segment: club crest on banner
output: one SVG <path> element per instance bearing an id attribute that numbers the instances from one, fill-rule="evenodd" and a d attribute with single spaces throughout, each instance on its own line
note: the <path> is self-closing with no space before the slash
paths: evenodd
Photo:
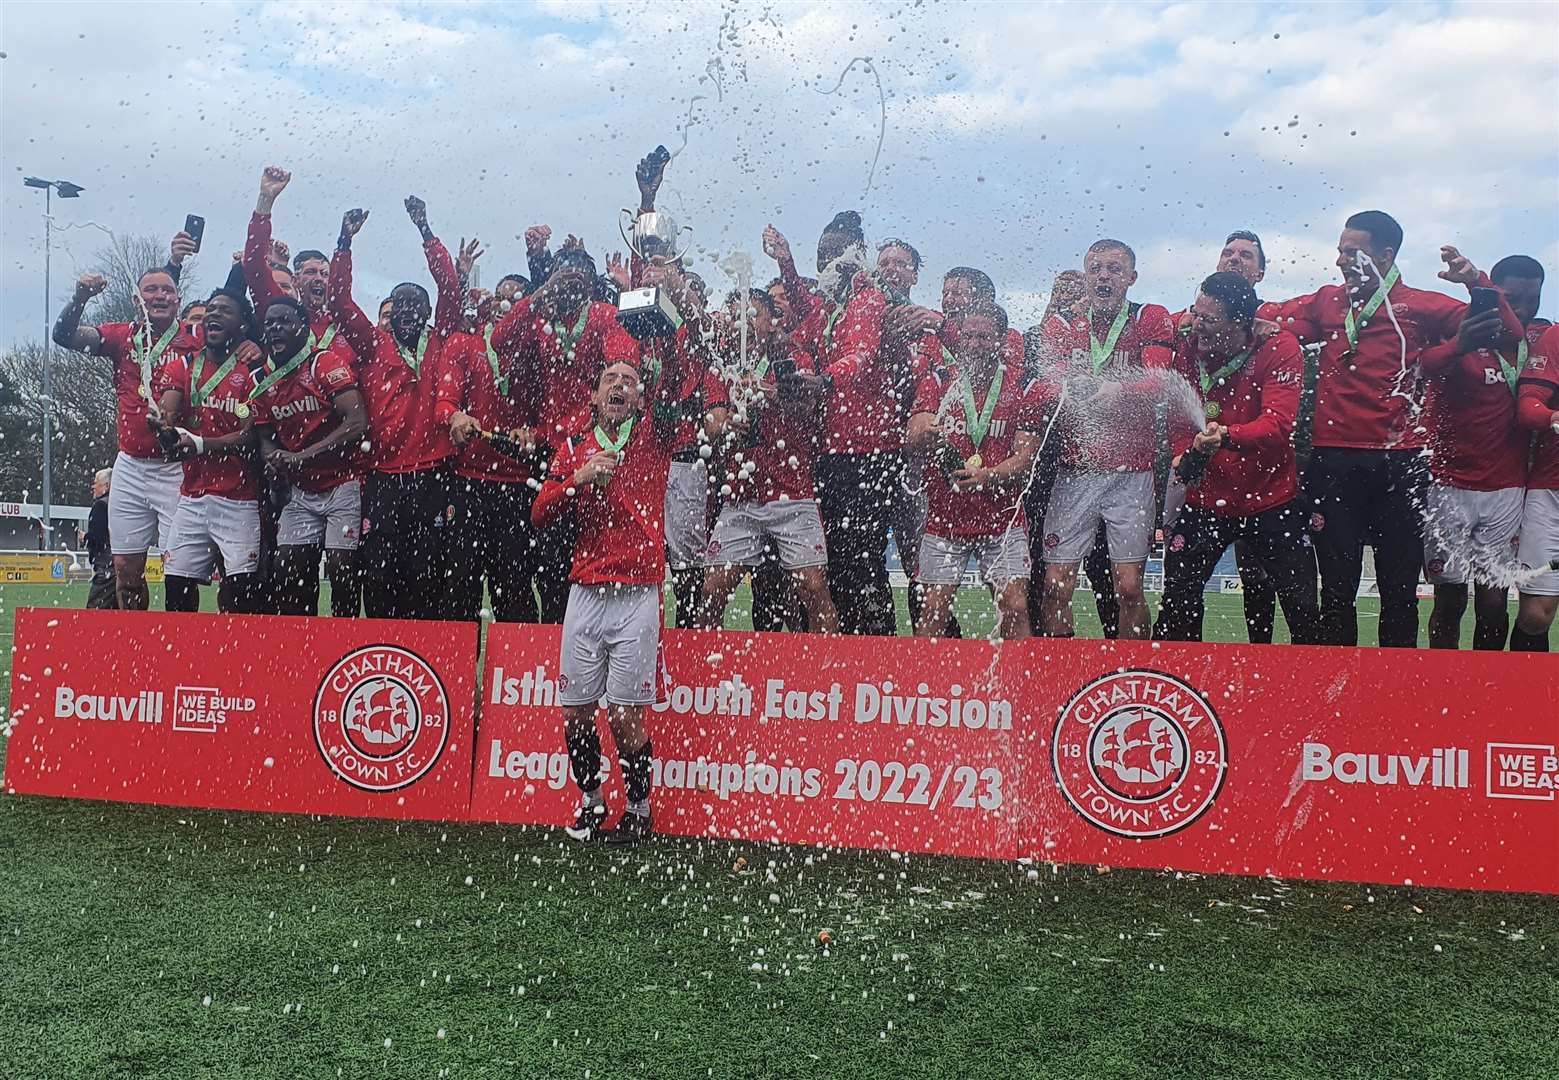
<path id="1" fill-rule="evenodd" d="M 1189 826 L 1211 806 L 1223 783 L 1227 765 L 1226 740 L 1216 713 L 1198 692 L 1181 680 L 1152 670 L 1125 670 L 1096 679 L 1073 696 L 1058 717 L 1051 754 L 1058 785 L 1071 806 L 1089 823 L 1109 833 L 1130 838 L 1162 837 Z"/>
<path id="2" fill-rule="evenodd" d="M 434 669 L 414 653 L 394 646 L 375 645 L 355 650 L 336 663 L 324 678 L 315 699 L 314 724 L 316 743 L 326 763 L 341 780 L 363 790 L 381 792 L 397 790 L 413 784 L 435 766 L 447 743 L 449 707 L 445 688 Z"/>

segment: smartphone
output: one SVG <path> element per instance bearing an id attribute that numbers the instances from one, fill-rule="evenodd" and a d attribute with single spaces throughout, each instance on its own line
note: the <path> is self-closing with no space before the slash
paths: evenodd
<path id="1" fill-rule="evenodd" d="M 1483 288 L 1475 287 L 1470 290 L 1471 298 L 1467 313 L 1467 317 L 1473 317 L 1489 311 L 1499 309 L 1500 291 L 1493 288 Z"/>
<path id="2" fill-rule="evenodd" d="M 183 231 L 190 236 L 194 243 L 194 250 L 197 254 L 200 250 L 205 224 L 205 220 L 202 216 L 190 214 L 186 218 Z"/>

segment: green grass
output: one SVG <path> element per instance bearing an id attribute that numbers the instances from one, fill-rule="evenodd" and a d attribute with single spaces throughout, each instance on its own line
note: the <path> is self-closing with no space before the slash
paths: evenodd
<path id="1" fill-rule="evenodd" d="M 804 1077 L 1116 1078 L 1549 1077 L 1559 1074 L 1558 900 L 1539 898 L 1131 872 L 1036 868 L 964 860 L 666 839 L 626 855 L 572 845 L 554 831 L 266 816 L 0 796 L 0 1075 L 15 1077 Z M 13 606 L 80 603 L 80 587 L 12 586 L 0 589 L 0 633 L 10 634 Z M 1213 597 L 1208 636 L 1241 637 L 1238 598 Z M 990 609 L 971 594 L 960 612 L 975 633 Z M 815 944 L 822 927 L 837 938 L 827 956 Z"/>

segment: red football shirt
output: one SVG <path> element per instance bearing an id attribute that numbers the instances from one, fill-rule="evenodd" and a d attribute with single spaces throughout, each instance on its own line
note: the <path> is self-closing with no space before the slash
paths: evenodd
<path id="1" fill-rule="evenodd" d="M 1047 386 L 1036 381 L 1025 385 L 1021 363 L 1011 364 L 1003 350 L 1004 378 L 988 428 L 977 449 L 968 431 L 965 401 L 957 363 L 941 365 L 921 378 L 911 414 L 940 414 L 949 445 L 966 460 L 978 450 L 985 468 L 996 467 L 1012 456 L 1018 432 L 1042 433 L 1056 398 Z M 925 532 L 946 539 L 976 539 L 997 536 L 1011 527 L 1025 528 L 1026 522 L 1022 507 L 1022 481 L 1013 486 L 958 492 L 935 461 L 925 466 L 929 510 Z M 976 414 L 987 405 L 988 383 L 972 387 Z"/>
<path id="2" fill-rule="evenodd" d="M 811 402 L 788 402 L 778 397 L 777 379 L 769 372 L 761 381 L 767 400 L 758 413 L 751 444 L 738 438 L 724 448 L 720 474 L 721 482 L 733 488 L 728 502 L 735 503 L 813 499 L 816 495 L 813 479 L 817 425 L 817 416 Z M 710 375 L 706 380 L 705 397 L 709 407 L 729 404 L 728 389 L 720 378 Z M 802 353 L 795 356 L 798 372 L 812 372 L 811 358 Z M 753 465 L 744 479 L 742 472 L 746 463 Z"/>
<path id="3" fill-rule="evenodd" d="M 202 438 L 230 435 L 242 426 L 241 413 L 252 416 L 255 408 L 247 401 L 254 377 L 245 365 L 238 363 L 210 390 L 197 407 L 192 402 L 194 358 L 178 357 L 162 366 L 154 383 L 154 393 L 160 398 L 168 389 L 176 390 L 183 396 L 179 416 L 166 418 L 169 423 L 186 428 Z M 233 500 L 254 501 L 259 497 L 259 467 L 252 448 L 211 451 L 184 460 L 181 494 L 190 497 L 214 495 Z M 199 374 L 199 381 L 204 387 L 222 367 L 208 358 Z"/>
<path id="4" fill-rule="evenodd" d="M 113 377 L 117 406 L 117 432 L 119 449 L 132 457 L 143 459 L 161 459 L 155 436 L 147 422 L 149 404 L 143 393 L 141 364 L 143 355 L 149 355 L 158 342 L 156 336 L 148 343 L 139 339 L 146 333 L 140 326 L 126 323 L 114 323 L 97 326 L 101 341 L 97 353 L 113 362 Z M 170 347 L 156 361 L 148 381 L 154 381 L 163 365 L 182 355 Z"/>
<path id="5" fill-rule="evenodd" d="M 826 454 L 861 454 L 898 451 L 902 446 L 907 408 L 917 376 L 914 367 L 919 355 L 915 343 L 885 343 L 881 323 L 888 302 L 882 292 L 858 277 L 857 288 L 842 310 L 830 301 L 814 309 L 793 336 L 799 366 L 801 354 L 810 359 L 812 369 L 833 376 L 834 386 L 826 401 L 822 452 Z"/>
<path id="6" fill-rule="evenodd" d="M 549 322 L 536 315 L 530 298 L 519 300 L 495 326 L 492 343 L 502 359 L 504 373 L 526 387 L 531 399 L 527 407 L 534 416 L 538 440 L 553 446 L 578 429 L 589 415 L 591 396 L 601 371 L 611 363 L 624 362 L 637 366 L 641 347 L 618 323 L 614 306 L 603 302 L 590 302 L 583 310 L 583 325 L 578 312 L 571 318 Z"/>
<path id="7" fill-rule="evenodd" d="M 427 344 L 416 371 L 402 356 L 398 343 L 390 332 L 379 329 L 352 300 L 352 251 L 337 250 L 331 266 L 328 303 L 348 343 L 359 359 L 358 380 L 367 404 L 370 422 L 368 468 L 385 473 L 405 473 L 435 468 L 454 454 L 446 424 L 439 424 L 435 416 L 439 381 L 447 376 L 446 349 L 459 324 L 461 310 L 455 267 L 443 244 L 434 238 L 425 245 L 429 267 L 437 284 L 439 297 L 433 326 L 425 330 Z"/>
<path id="8" fill-rule="evenodd" d="M 1446 294 L 1414 289 L 1399 282 L 1391 291 L 1389 302 L 1403 333 L 1401 338 L 1384 306 L 1359 327 L 1356 351 L 1350 347 L 1344 326 L 1349 294 L 1344 285 L 1332 285 L 1280 305 L 1278 323 L 1305 344 L 1322 344 L 1312 440 L 1314 446 L 1371 449 L 1414 449 L 1424 446 L 1428 429 L 1422 414 L 1418 362 L 1423 349 L 1455 337 L 1465 305 Z"/>
<path id="9" fill-rule="evenodd" d="M 1419 361 L 1429 379 L 1427 395 L 1432 471 L 1438 483 L 1471 490 L 1488 491 L 1525 486 L 1530 435 L 1516 424 L 1516 391 L 1506 379 L 1497 351 L 1484 349 L 1461 355 L 1454 340 L 1424 349 Z M 1542 327 L 1530 327 L 1527 334 L 1528 346 L 1535 346 L 1542 335 Z M 1507 350 L 1506 362 L 1515 365 L 1515 350 Z"/>
<path id="10" fill-rule="evenodd" d="M 441 381 L 436 415 L 439 423 L 447 426 L 455 412 L 463 411 L 487 431 L 507 431 L 534 426 L 535 419 L 529 410 L 530 393 L 513 378 L 502 375 L 503 365 L 495 349 L 489 350 L 486 334 L 480 335 L 452 335 L 447 356 L 447 378 Z M 455 471 L 461 477 L 507 483 L 523 483 L 532 476 L 532 463 L 517 460 L 495 450 L 485 439 L 476 438 L 457 451 Z M 500 379 L 509 379 L 500 387 Z"/>
<path id="11" fill-rule="evenodd" d="M 1559 412 L 1559 326 L 1544 328 L 1536 346 L 1532 350 L 1519 384 L 1518 419 L 1524 429 L 1533 433 L 1531 464 L 1526 485 L 1531 490 L 1559 490 L 1559 433 L 1554 432 L 1552 425 Z"/>
<path id="12" fill-rule="evenodd" d="M 296 369 L 253 399 L 258 408 L 254 422 L 272 427 L 277 442 L 285 451 L 300 452 L 335 431 L 342 420 L 331 402 L 340 392 L 358 387 L 357 375 L 345 348 L 317 351 Z M 312 458 L 304 467 L 291 473 L 292 482 L 302 491 L 317 493 L 332 490 L 358 475 L 355 465 L 356 447 L 346 447 Z M 249 392 L 252 396 L 268 372 L 262 372 L 253 381 Z"/>
<path id="13" fill-rule="evenodd" d="M 1219 516 L 1248 517 L 1292 501 L 1298 494 L 1295 456 L 1291 439 L 1300 400 L 1303 371 L 1303 352 L 1295 336 L 1281 331 L 1264 340 L 1241 367 L 1202 393 L 1194 339 L 1182 339 L 1175 353 L 1175 367 L 1197 391 L 1203 403 L 1212 402 L 1218 405 L 1217 422 L 1229 428 L 1225 444 L 1212 455 L 1201 483 L 1187 489 L 1187 503 Z M 1174 451 L 1181 454 L 1190 444 L 1190 436 L 1182 432 L 1174 438 Z M 1205 361 L 1208 376 L 1215 376 L 1223 363 Z"/>
<path id="14" fill-rule="evenodd" d="M 1140 377 L 1144 369 L 1166 369 L 1171 366 L 1176 335 L 1168 312 L 1158 304 L 1132 304 L 1126 322 L 1110 356 L 1094 371 L 1088 309 L 1056 311 L 1041 327 L 1040 378 L 1055 387 L 1069 375 L 1096 375 L 1107 380 L 1121 380 L 1122 393 L 1118 404 L 1099 411 L 1109 424 L 1079 422 L 1083 414 L 1074 410 L 1063 410 L 1061 463 L 1069 468 L 1098 472 L 1151 470 L 1156 447 L 1155 408 L 1165 394 L 1163 384 L 1157 379 Z M 1102 342 L 1110 333 L 1110 325 L 1093 332 Z"/>

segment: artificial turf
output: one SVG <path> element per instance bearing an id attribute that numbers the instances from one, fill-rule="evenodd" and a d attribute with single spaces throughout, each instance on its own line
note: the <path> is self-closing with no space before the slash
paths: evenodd
<path id="1" fill-rule="evenodd" d="M 1551 1077 L 1559 1074 L 1559 899 L 1067 868 L 666 838 L 626 854 L 575 845 L 551 830 L 252 815 L 0 796 L 0 1075 L 8 1077 L 1068 1077 Z M 10 635 L 13 606 L 81 603 L 82 587 L 0 587 L 0 634 Z M 1208 637 L 1242 637 L 1238 597 L 1210 597 Z M 960 612 L 971 633 L 989 629 L 990 605 L 971 592 Z M 1094 626 L 1078 603 L 1080 632 Z"/>

